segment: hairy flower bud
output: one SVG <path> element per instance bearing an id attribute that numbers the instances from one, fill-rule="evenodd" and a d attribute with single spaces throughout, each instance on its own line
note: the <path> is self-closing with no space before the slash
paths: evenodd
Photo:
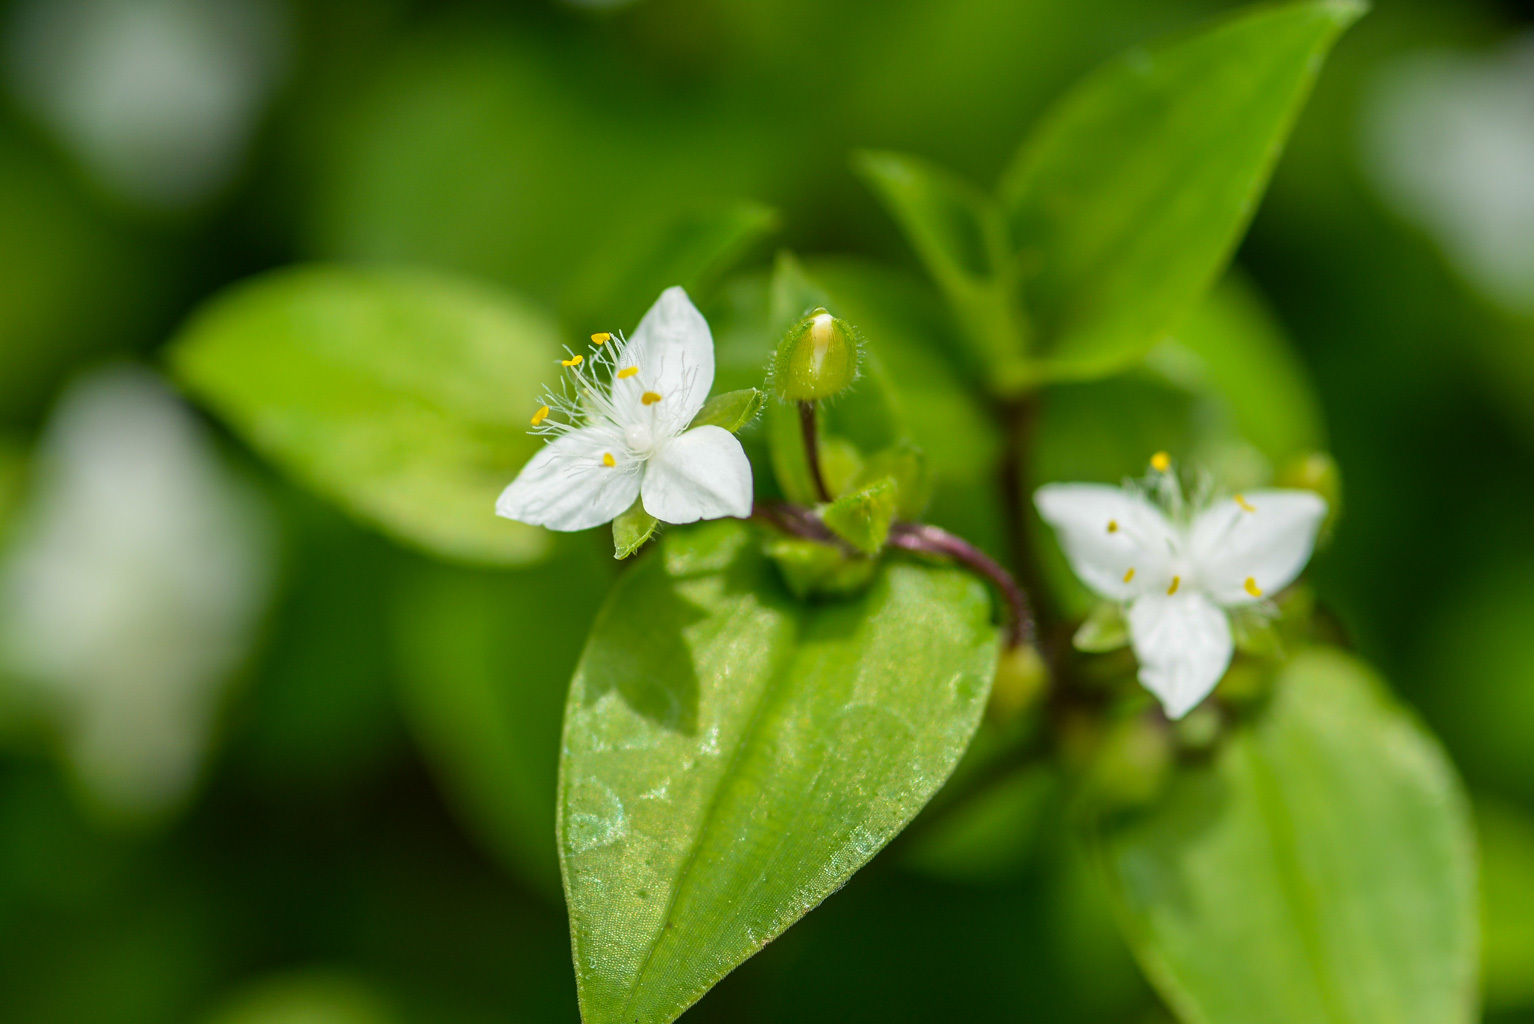
<path id="1" fill-rule="evenodd" d="M 816 309 L 788 330 L 778 348 L 773 365 L 772 384 L 778 398 L 789 401 L 810 401 L 829 398 L 845 390 L 856 379 L 858 367 L 858 336 L 852 325 L 832 315 L 824 309 Z"/>

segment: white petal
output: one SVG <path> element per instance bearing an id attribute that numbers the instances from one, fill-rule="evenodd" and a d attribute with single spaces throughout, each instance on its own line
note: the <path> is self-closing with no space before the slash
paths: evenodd
<path id="1" fill-rule="evenodd" d="M 591 428 L 580 428 L 558 437 L 536 454 L 503 492 L 496 503 L 497 515 L 558 531 L 579 531 L 610 521 L 631 506 L 639 491 L 640 467 L 628 455 L 622 443 L 607 432 Z M 615 466 L 604 465 L 603 455 L 612 454 Z"/>
<path id="2" fill-rule="evenodd" d="M 1175 595 L 1156 594 L 1143 597 L 1131 604 L 1128 617 L 1133 648 L 1139 663 L 1139 681 L 1160 700 L 1168 717 L 1179 720 L 1208 695 L 1226 671 L 1232 657 L 1233 643 L 1228 615 L 1200 593 L 1185 591 Z"/>
<path id="3" fill-rule="evenodd" d="M 715 374 L 714 347 L 708 324 L 679 285 L 667 289 L 647 312 L 617 358 L 619 371 L 636 366 L 638 373 L 613 381 L 613 401 L 625 424 L 642 423 L 657 437 L 675 436 L 685 430 L 708 396 Z M 642 401 L 646 394 L 660 396 L 647 405 Z"/>
<path id="4" fill-rule="evenodd" d="M 1163 514 L 1144 497 L 1114 486 L 1095 484 L 1048 484 L 1036 491 L 1034 501 L 1042 518 L 1053 527 L 1075 574 L 1100 596 L 1124 601 L 1143 593 L 1163 592 L 1170 583 L 1177 536 Z"/>
<path id="5" fill-rule="evenodd" d="M 1259 599 L 1245 585 L 1249 578 L 1261 594 L 1272 594 L 1292 582 L 1310 559 L 1317 533 L 1327 513 L 1327 504 L 1318 494 L 1304 490 L 1259 490 L 1221 501 L 1198 515 L 1192 526 L 1189 555 L 1200 587 L 1223 606 L 1247 604 Z"/>
<path id="6" fill-rule="evenodd" d="M 740 443 L 731 433 L 718 426 L 703 426 L 687 431 L 647 463 L 642 488 L 644 509 L 662 522 L 677 524 L 729 516 L 745 518 L 751 514 L 753 491 L 751 466 Z"/>

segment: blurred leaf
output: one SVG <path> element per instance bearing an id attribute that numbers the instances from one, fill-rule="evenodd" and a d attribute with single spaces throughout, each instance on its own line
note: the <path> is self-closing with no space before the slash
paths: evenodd
<path id="1" fill-rule="evenodd" d="M 3 541 L 9 521 L 20 503 L 26 473 L 27 461 L 23 447 L 17 439 L 0 433 L 0 543 Z"/>
<path id="2" fill-rule="evenodd" d="M 1475 863 L 1467 810 L 1451 767 L 1431 737 L 1396 707 L 1366 668 L 1341 653 L 1314 648 L 1295 657 L 1277 680 L 1274 701 L 1260 720 L 1231 734 L 1211 764 L 1181 768 L 1160 803 L 1142 813 L 1099 824 L 1093 841 L 1138 957 L 1152 981 L 1185 1021 L 1211 1024 L 1312 1021 L 1453 1024 L 1476 1018 Z"/>
<path id="3" fill-rule="evenodd" d="M 607 239 L 594 248 L 590 264 L 571 286 L 563 304 L 567 320 L 583 330 L 636 324 L 658 295 L 669 286 L 682 285 L 697 302 L 748 250 L 778 227 L 777 211 L 760 204 L 745 202 L 684 211 L 661 222 L 633 231 L 628 239 Z"/>
<path id="4" fill-rule="evenodd" d="M 569 692 L 560 785 L 560 837 L 583 1017 L 591 1024 L 671 1021 L 727 973 L 833 892 L 910 820 L 948 776 L 979 722 L 996 654 L 985 587 L 965 574 L 900 563 L 886 564 L 863 597 L 810 609 L 794 604 L 776 583 L 749 527 L 729 521 L 668 533 L 661 551 L 621 579 L 598 620 Z"/>
<path id="5" fill-rule="evenodd" d="M 487 847 L 525 878 L 552 895 L 558 883 L 553 828 L 560 725 L 566 685 L 609 579 L 602 557 L 592 545 L 573 541 L 562 545 L 558 557 L 534 570 L 491 572 L 426 565 L 400 589 L 394 630 L 405 708 L 411 727 L 448 795 Z"/>
<path id="6" fill-rule="evenodd" d="M 209 1019 L 209 1024 L 394 1024 L 400 1019 L 377 992 L 363 981 L 346 975 L 314 972 L 268 979 L 255 985 L 233 997 Z"/>
<path id="7" fill-rule="evenodd" d="M 1171 338 L 1152 352 L 1152 362 L 1170 376 L 1181 376 L 1189 388 L 1216 394 L 1227 403 L 1235 430 L 1277 465 L 1289 458 L 1326 447 L 1326 433 L 1319 401 L 1304 367 L 1255 288 L 1240 275 L 1228 275 L 1193 311 Z"/>
<path id="8" fill-rule="evenodd" d="M 1306 0 L 1245 10 L 1194 33 L 1156 46 L 1131 50 L 1082 81 L 1041 120 L 1004 179 L 1001 191 L 1027 279 L 1024 305 L 1043 341 L 1037 374 L 1055 379 L 1100 376 L 1137 357 L 1180 321 L 1225 265 L 1260 198 L 1278 154 L 1325 55 L 1340 32 L 1365 10 L 1357 0 Z"/>
<path id="9" fill-rule="evenodd" d="M 1058 796 L 1057 778 L 1044 768 L 1027 768 L 1011 774 L 930 823 L 906 852 L 902 862 L 907 867 L 933 877 L 972 884 L 994 882 L 1019 873 L 1038 844 L 1041 828 L 1050 822 Z"/>
<path id="10" fill-rule="evenodd" d="M 1015 304 L 1015 259 L 1003 212 L 995 200 L 975 186 L 926 161 L 894 153 L 866 152 L 857 155 L 854 165 L 898 221 L 911 244 L 948 299 L 962 325 L 970 356 L 968 361 L 989 389 L 1006 393 L 1026 378 L 1026 330 Z"/>
<path id="11" fill-rule="evenodd" d="M 162 262 L 143 242 L 108 221 L 71 187 L 64 172 L 13 139 L 0 127 L 0 268 L 0 420 L 25 420 L 42 411 L 57 385 L 86 354 L 139 341 L 145 315 L 161 293 Z"/>
<path id="12" fill-rule="evenodd" d="M 659 521 L 645 510 L 641 498 L 636 498 L 632 506 L 613 520 L 612 526 L 615 558 L 620 560 L 630 557 L 654 535 L 659 526 Z"/>
<path id="13" fill-rule="evenodd" d="M 1105 653 L 1121 649 L 1130 643 L 1128 628 L 1123 606 L 1120 602 L 1100 601 L 1094 607 L 1072 637 L 1072 644 L 1077 650 L 1087 653 Z"/>
<path id="14" fill-rule="evenodd" d="M 717 425 L 736 434 L 751 423 L 761 411 L 766 399 L 766 394 L 756 387 L 714 395 L 707 400 L 691 422 L 689 428 L 707 425 Z"/>
<path id="15" fill-rule="evenodd" d="M 1514 805 L 1478 798 L 1476 812 L 1481 862 L 1482 976 L 1487 1007 L 1494 1010 L 1534 1006 L 1534 817 Z"/>
<path id="16" fill-rule="evenodd" d="M 495 498 L 541 443 L 527 432 L 527 416 L 538 404 L 539 387 L 557 373 L 557 334 L 548 317 L 510 295 L 426 272 L 320 266 L 283 270 L 242 285 L 214 300 L 184 328 L 171 353 L 175 368 L 188 387 L 227 419 L 252 445 L 308 485 L 395 537 L 439 555 L 469 562 L 515 564 L 538 560 L 549 548 L 546 532 L 494 516 Z"/>

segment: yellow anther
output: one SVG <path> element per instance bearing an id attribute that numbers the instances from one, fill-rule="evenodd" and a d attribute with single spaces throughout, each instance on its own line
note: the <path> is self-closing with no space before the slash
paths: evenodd
<path id="1" fill-rule="evenodd" d="M 1151 466 L 1158 472 L 1165 472 L 1170 468 L 1171 460 L 1167 452 L 1163 451 L 1158 451 L 1151 457 L 1150 462 Z"/>
<path id="2" fill-rule="evenodd" d="M 635 375 L 639 372 L 638 366 L 631 366 L 618 371 L 617 376 L 620 379 L 626 379 Z"/>
<path id="3" fill-rule="evenodd" d="M 562 360 L 561 365 L 565 367 L 573 367 L 578 366 L 583 362 L 584 358 L 581 354 L 575 354 L 570 359 Z"/>
<path id="4" fill-rule="evenodd" d="M 607 467 L 614 467 L 616 463 L 614 457 L 611 453 L 604 453 L 602 459 L 603 465 Z"/>
<path id="5" fill-rule="evenodd" d="M 1180 576 L 1173 576 L 1167 592 L 1168 596 L 1174 595 L 1178 591 L 1180 584 Z"/>
<path id="6" fill-rule="evenodd" d="M 1125 574 L 1122 581 L 1127 584 L 1132 581 L 1136 571 L 1134 567 L 1130 567 Z"/>
<path id="7" fill-rule="evenodd" d="M 591 335 L 591 342 L 597 346 L 601 346 L 611 339 L 612 335 L 606 332 L 599 332 Z"/>
<path id="8" fill-rule="evenodd" d="M 1110 519 L 1107 525 L 1107 532 L 1111 534 L 1117 532 L 1119 528 L 1118 522 Z"/>
<path id="9" fill-rule="evenodd" d="M 1256 511 L 1255 507 L 1248 503 L 1241 494 L 1237 494 L 1233 496 L 1235 501 L 1244 511 L 1251 513 Z"/>
<path id="10" fill-rule="evenodd" d="M 1257 585 L 1254 577 L 1247 577 L 1244 583 L 1244 590 L 1254 598 L 1259 598 L 1263 596 L 1263 592 Z"/>
<path id="11" fill-rule="evenodd" d="M 535 412 L 530 421 L 532 426 L 538 426 L 546 419 L 550 412 L 549 406 L 543 405 Z"/>
<path id="12" fill-rule="evenodd" d="M 642 403 L 647 406 L 651 405 L 662 400 L 662 396 L 652 391 L 645 391 L 641 397 Z"/>

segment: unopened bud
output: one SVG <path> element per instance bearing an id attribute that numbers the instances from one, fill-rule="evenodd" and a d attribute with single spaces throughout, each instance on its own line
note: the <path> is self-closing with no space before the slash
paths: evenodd
<path id="1" fill-rule="evenodd" d="M 988 709 L 993 719 L 999 722 L 1008 722 L 1033 706 L 1044 696 L 1049 684 L 1049 669 L 1037 648 L 1028 643 L 1002 650 L 999 656 Z"/>
<path id="2" fill-rule="evenodd" d="M 858 367 L 858 336 L 852 325 L 832 315 L 824 309 L 816 309 L 788 330 L 777 349 L 772 376 L 773 387 L 779 398 L 789 401 L 810 401 L 829 398 L 845 390 L 856 379 Z"/>

